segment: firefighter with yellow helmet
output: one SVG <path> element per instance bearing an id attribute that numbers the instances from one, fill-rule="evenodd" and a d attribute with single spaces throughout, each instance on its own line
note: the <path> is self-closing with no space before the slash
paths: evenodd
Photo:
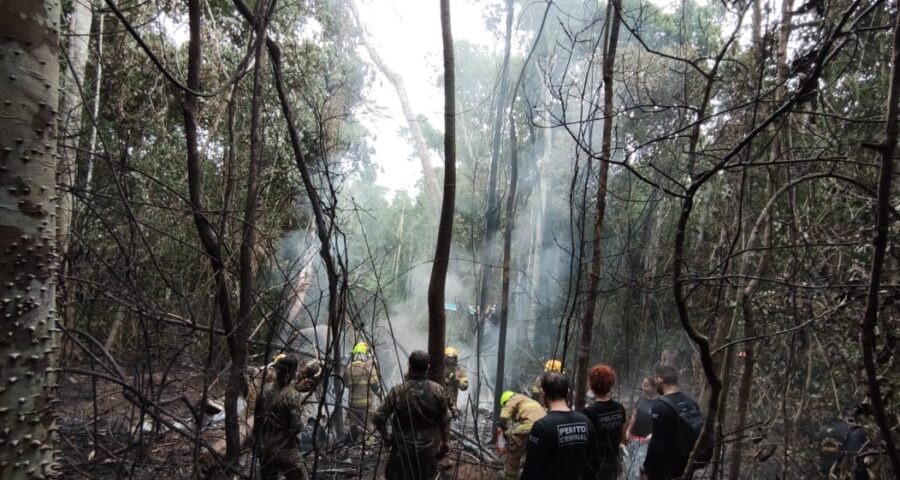
<path id="1" fill-rule="evenodd" d="M 505 461 L 503 479 L 512 480 L 519 478 L 519 469 L 526 451 L 527 442 L 533 423 L 544 417 L 546 413 L 542 405 L 527 396 L 510 391 L 504 391 L 500 398 L 501 408 L 498 425 L 502 431 L 506 442 Z"/>
<path id="2" fill-rule="evenodd" d="M 457 401 L 459 391 L 466 391 L 469 385 L 466 372 L 458 364 L 458 360 L 459 352 L 453 347 L 447 347 L 444 352 L 445 356 L 445 377 L 444 388 L 448 397 L 448 402 L 452 416 L 457 418 L 458 414 Z"/>
<path id="3" fill-rule="evenodd" d="M 545 362 L 543 372 L 563 373 L 563 366 L 561 361 L 556 359 L 550 359 Z M 532 384 L 531 393 L 532 398 L 542 404 L 541 377 L 540 373 Z"/>
<path id="4" fill-rule="evenodd" d="M 352 349 L 350 364 L 346 367 L 343 380 L 348 392 L 348 417 L 351 433 L 351 440 L 356 441 L 361 435 L 360 430 L 372 431 L 371 425 L 372 411 L 375 405 L 376 398 L 380 397 L 380 380 L 377 367 L 369 351 L 369 345 L 365 342 L 359 342 Z"/>

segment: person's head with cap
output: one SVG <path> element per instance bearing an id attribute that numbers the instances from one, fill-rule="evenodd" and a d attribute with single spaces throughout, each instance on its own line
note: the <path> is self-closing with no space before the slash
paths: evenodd
<path id="1" fill-rule="evenodd" d="M 550 359 L 545 362 L 544 369 L 545 372 L 562 373 L 562 361 L 555 359 Z"/>
<path id="2" fill-rule="evenodd" d="M 455 367 L 458 362 L 458 358 L 459 354 L 457 349 L 451 346 L 447 346 L 444 351 L 445 359 L 445 365 Z"/>

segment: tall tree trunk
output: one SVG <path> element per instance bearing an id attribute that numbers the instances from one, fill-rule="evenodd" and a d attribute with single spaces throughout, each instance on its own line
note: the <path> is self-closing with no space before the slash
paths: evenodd
<path id="1" fill-rule="evenodd" d="M 775 201 L 783 190 L 775 193 L 773 176 L 770 171 L 766 185 L 767 203 L 757 220 L 743 248 L 744 251 L 752 251 L 760 225 L 764 224 L 763 228 L 762 251 L 751 281 L 744 287 L 737 291 L 732 322 L 735 326 L 739 323 L 743 323 L 745 337 L 751 338 L 757 334 L 753 312 L 752 299 L 760 284 L 760 279 L 765 273 L 771 258 L 771 248 L 773 232 L 772 214 L 771 209 Z M 744 436 L 749 405 L 755 359 L 753 345 L 748 343 L 743 349 L 743 368 L 739 384 L 736 428 L 737 436 L 734 441 L 729 469 L 729 479 L 735 480 L 739 477 L 741 461 L 741 444 Z M 726 376 L 730 377 L 731 364 L 734 357 L 734 345 L 725 348 L 726 360 L 721 374 L 723 379 L 723 389 L 719 403 L 719 412 L 726 412 L 728 404 L 728 382 L 724 380 Z M 750 269 L 739 268 L 738 275 L 746 278 Z M 724 426 L 724 417 L 720 417 L 720 423 Z M 743 265 L 747 264 L 747 260 L 741 260 Z"/>
<path id="2" fill-rule="evenodd" d="M 739 480 L 743 455 L 743 440 L 746 436 L 746 428 L 750 402 L 755 364 L 755 349 L 751 343 L 743 347 L 743 367 L 738 388 L 737 408 L 735 430 L 736 436 L 732 445 L 729 466 L 729 480 Z M 754 280 L 744 290 L 743 301 L 736 303 L 735 308 L 743 323 L 745 337 L 750 338 L 756 336 L 756 327 L 752 304 L 753 293 L 759 284 L 759 280 Z M 764 70 L 765 48 L 761 33 L 761 0 L 756 0 L 753 5 L 752 28 L 755 54 L 761 78 Z M 770 212 L 766 217 L 762 243 L 763 249 L 756 273 L 757 279 L 761 277 L 771 256 L 771 247 L 773 232 L 772 216 Z M 780 129 L 775 129 L 772 150 L 774 159 L 780 158 L 782 147 Z M 771 199 L 774 195 L 774 175 L 770 168 L 767 173 L 766 198 Z M 777 68 L 779 75 L 783 75 L 784 71 L 780 62 Z M 790 22 L 782 23 L 782 30 L 790 28 Z M 753 249 L 753 245 L 748 243 L 743 250 Z M 785 1 L 788 10 L 793 1 Z M 723 397 L 722 410 L 727 405 Z M 778 83 L 783 83 L 783 78 L 777 78 Z M 758 85 L 757 92 L 761 90 L 762 85 Z M 779 61 L 784 61 L 784 57 L 779 57 Z M 755 122 L 755 113 L 751 122 Z M 784 39 L 789 38 L 789 32 Z M 731 351 L 726 355 L 732 355 Z"/>
<path id="3" fill-rule="evenodd" d="M 183 110 L 187 148 L 187 163 L 189 196 L 195 224 L 202 244 L 209 260 L 214 274 L 216 286 L 216 301 L 224 330 L 229 353 L 233 357 L 241 348 L 236 337 L 235 320 L 230 301 L 231 293 L 220 240 L 206 215 L 207 210 L 203 192 L 203 175 L 199 150 L 197 118 L 199 111 L 199 99 L 193 92 L 201 91 L 200 74 L 202 57 L 201 30 L 201 9 L 199 0 L 188 0 L 189 26 L 187 85 L 190 90 L 183 92 L 185 96 Z M 225 412 L 226 460 L 233 465 L 237 462 L 240 452 L 240 425 L 237 407 L 237 397 L 226 393 Z"/>
<path id="4" fill-rule="evenodd" d="M 98 22 L 97 51 L 95 65 L 95 77 L 93 101 L 92 107 L 93 113 L 92 118 L 96 120 L 99 116 L 103 68 L 104 32 L 104 15 L 100 12 Z M 91 131 L 89 139 L 88 151 L 86 157 L 86 165 L 84 183 L 83 187 L 89 196 L 91 191 L 96 143 L 97 141 L 98 129 L 95 121 L 91 123 Z"/>
<path id="5" fill-rule="evenodd" d="M 85 67 L 87 63 L 92 19 L 91 1 L 73 1 L 67 33 L 69 43 L 66 51 L 67 67 L 63 71 L 59 110 L 60 116 L 59 162 L 57 166 L 57 187 L 59 201 L 56 214 L 57 226 L 57 250 L 60 260 L 59 277 L 57 286 L 59 297 L 57 309 L 66 328 L 72 329 L 75 325 L 76 311 L 74 304 L 75 292 L 66 280 L 69 264 L 67 257 L 74 208 L 73 195 L 67 190 L 74 187 L 77 169 L 77 156 L 82 120 L 82 108 L 83 102 L 80 92 L 80 86 L 84 81 Z M 61 359 L 65 359 L 74 353 L 69 341 L 63 338 Z"/>
<path id="6" fill-rule="evenodd" d="M 598 300 L 603 257 L 602 252 L 601 234 L 605 216 L 607 188 L 611 150 L 614 98 L 613 70 L 619 34 L 620 22 L 621 0 L 613 0 L 608 7 L 609 29 L 608 43 L 605 47 L 602 69 L 602 74 L 604 89 L 604 116 L 596 198 L 596 211 L 593 228 L 593 246 L 586 304 L 581 323 L 581 336 L 577 357 L 576 370 L 578 374 L 575 381 L 574 407 L 580 411 L 584 408 L 587 389 L 587 374 L 589 363 L 596 304 Z"/>
<path id="7" fill-rule="evenodd" d="M 275 0 L 271 2 L 260 0 L 257 4 L 257 12 L 255 26 L 255 36 L 258 40 L 255 45 L 250 120 L 250 145 L 248 168 L 239 262 L 239 298 L 237 322 L 234 327 L 235 346 L 231 351 L 231 365 L 226 393 L 226 403 L 237 402 L 242 395 L 245 387 L 245 375 L 247 363 L 247 344 L 252 326 L 255 301 L 253 288 L 255 273 L 254 257 L 257 236 L 256 221 L 259 192 L 259 174 L 263 145 L 262 113 L 263 103 L 263 74 L 266 58 L 264 41 L 269 14 L 274 9 Z M 229 453 L 228 459 L 233 462 L 237 457 L 232 458 Z"/>
<path id="8" fill-rule="evenodd" d="M 444 348 L 446 333 L 445 288 L 452 238 L 456 180 L 455 89 L 455 80 L 453 42 L 451 29 L 449 0 L 441 0 L 440 4 L 444 67 L 445 111 L 444 115 L 445 125 L 444 148 L 445 154 L 444 191 L 433 265 L 427 295 L 429 319 L 428 330 L 428 351 L 430 358 L 430 379 L 442 384 L 444 376 Z"/>
<path id="9" fill-rule="evenodd" d="M 294 114 L 284 81 L 281 50 L 278 44 L 270 38 L 265 38 L 266 46 L 271 61 L 273 76 L 281 108 L 285 121 L 296 165 L 309 200 L 320 245 L 319 254 L 325 267 L 328 281 L 328 322 L 331 339 L 332 362 L 327 365 L 322 386 L 323 391 L 327 391 L 332 384 L 336 399 L 341 397 L 341 387 L 339 378 L 333 385 L 330 372 L 342 372 L 340 347 L 342 338 L 344 309 L 343 294 L 347 287 L 346 275 L 339 274 L 338 268 L 341 262 L 336 261 L 331 249 L 330 230 L 323 204 L 308 166 Z M 256 24 L 254 14 L 243 0 L 233 0 L 234 5 L 243 18 L 250 24 Z M 342 411 L 341 404 L 337 402 L 333 411 L 337 436 L 343 435 Z M 313 468 L 313 476 L 318 466 L 319 455 L 317 451 Z M 320 410 L 324 403 L 324 395 L 320 405 Z"/>
<path id="10" fill-rule="evenodd" d="M 900 479 L 900 454 L 896 447 L 881 391 L 874 357 L 876 346 L 875 330 L 879 314 L 879 291 L 881 284 L 890 223 L 889 213 L 891 209 L 891 186 L 894 173 L 894 156 L 896 151 L 898 136 L 898 116 L 900 104 L 900 15 L 895 15 L 895 21 L 891 62 L 891 73 L 888 96 L 886 104 L 885 135 L 881 142 L 869 146 L 877 151 L 881 157 L 881 166 L 877 190 L 876 221 L 869 287 L 867 297 L 865 313 L 860 323 L 860 340 L 869 396 L 877 423 L 893 469 L 894 478 Z"/>
<path id="11" fill-rule="evenodd" d="M 82 122 L 82 107 L 84 103 L 80 93 L 79 85 L 83 84 L 85 68 L 87 63 L 92 19 L 91 0 L 86 0 L 73 1 L 67 33 L 69 40 L 66 57 L 68 66 L 63 73 L 59 110 L 61 114 L 60 151 L 60 160 L 57 167 L 59 190 L 59 203 L 57 209 L 57 234 L 59 254 L 64 260 L 67 251 L 72 215 L 73 198 L 67 189 L 74 187 L 77 167 L 77 154 Z"/>
<path id="12" fill-rule="evenodd" d="M 543 311 L 550 300 L 548 294 L 552 273 L 543 271 L 544 259 L 544 246 L 548 239 L 554 236 L 547 230 L 546 217 L 548 198 L 548 182 L 541 179 L 544 166 L 548 166 L 552 157 L 553 133 L 552 122 L 545 119 L 542 129 L 542 151 L 541 156 L 537 163 L 536 173 L 538 177 L 539 199 L 538 220 L 535 224 L 536 238 L 534 279 L 533 283 L 536 287 L 535 297 L 537 301 L 533 304 L 532 311 L 534 322 L 531 341 L 535 354 L 539 356 L 545 355 L 549 349 L 555 335 L 556 326 L 550 318 L 545 318 Z M 542 99 L 543 104 L 549 104 L 552 100 L 552 78 L 548 75 L 541 75 Z M 544 38 L 544 46 L 549 49 L 554 40 L 548 36 Z"/>
<path id="13" fill-rule="evenodd" d="M 413 140 L 415 150 L 421 164 L 427 197 L 433 201 L 432 206 L 436 211 L 438 208 L 437 200 L 441 191 L 437 176 L 431 163 L 430 155 L 420 123 L 420 119 L 415 115 L 411 107 L 403 78 L 386 64 L 376 49 L 372 44 L 362 23 L 355 1 L 349 0 L 348 2 L 360 32 L 360 38 L 366 50 L 378 69 L 382 72 L 394 88 L 396 92 L 408 127 Z"/>
<path id="14" fill-rule="evenodd" d="M 517 140 L 513 110 L 511 107 L 509 115 L 510 143 L 510 185 L 507 193 L 506 214 L 506 227 L 504 233 L 502 276 L 500 306 L 500 321 L 497 364 L 495 382 L 495 396 L 493 414 L 493 421 L 499 420 L 500 410 L 500 398 L 504 388 L 505 355 L 509 312 L 510 290 L 511 248 L 512 236 L 515 226 L 516 202 L 518 174 Z"/>
<path id="15" fill-rule="evenodd" d="M 0 246 L 3 260 L 0 264 L 0 280 L 4 285 L 2 313 L 4 318 L 0 323 L 0 356 L 3 360 L 2 383 L 0 389 L 0 476 L 5 479 L 41 478 L 53 475 L 56 426 L 52 408 L 58 387 L 53 374 L 57 349 L 54 323 L 56 250 L 55 223 L 55 178 L 57 162 L 57 134 L 56 129 L 59 77 L 59 33 L 60 1 L 13 0 L 4 3 L 0 26 L 4 39 L 0 44 L 0 146 Z"/>
<path id="16" fill-rule="evenodd" d="M 479 307 L 476 316 L 476 383 L 475 394 L 476 402 L 480 399 L 481 383 L 481 364 L 482 358 L 481 351 L 483 336 L 485 315 L 489 305 L 490 285 L 492 281 L 493 245 L 499 221 L 497 193 L 497 173 L 500 160 L 501 135 L 505 117 L 509 85 L 509 62 L 511 47 L 511 38 L 514 9 L 514 0 L 506 0 L 506 22 L 504 56 L 499 76 L 499 93 L 495 99 L 496 105 L 492 127 L 491 158 L 488 187 L 488 202 L 485 214 L 485 235 L 481 253 L 481 275 L 478 302 Z"/>
<path id="17" fill-rule="evenodd" d="M 398 230 L 396 235 L 397 243 L 397 250 L 395 256 L 393 276 L 397 278 L 399 274 L 400 262 L 402 251 L 402 242 L 404 225 L 405 217 L 405 211 L 406 203 L 403 203 L 401 207 L 400 217 L 399 221 Z"/>

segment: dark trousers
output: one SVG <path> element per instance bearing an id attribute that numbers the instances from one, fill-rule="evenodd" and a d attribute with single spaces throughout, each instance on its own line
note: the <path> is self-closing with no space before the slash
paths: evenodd
<path id="1" fill-rule="evenodd" d="M 307 476 L 301 455 L 298 449 L 286 448 L 272 454 L 262 453 L 259 459 L 262 480 L 278 480 L 279 475 L 284 475 L 286 480 L 307 480 Z"/>
<path id="2" fill-rule="evenodd" d="M 434 480 L 438 472 L 438 463 L 436 457 L 437 452 L 432 449 L 414 450 L 395 447 L 391 449 L 385 471 L 385 480 Z"/>

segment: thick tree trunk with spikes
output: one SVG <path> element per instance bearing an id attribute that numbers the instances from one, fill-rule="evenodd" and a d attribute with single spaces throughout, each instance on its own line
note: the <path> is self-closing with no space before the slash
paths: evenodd
<path id="1" fill-rule="evenodd" d="M 52 409 L 57 388 L 53 371 L 57 351 L 55 327 L 56 216 L 57 116 L 59 76 L 59 29 L 60 3 L 56 0 L 12 0 L 5 2 L 0 27 L 4 37 L 0 44 L 0 136 L 0 261 L 0 280 L 4 285 L 0 327 L 0 478 L 13 480 L 49 477 L 53 472 L 56 424 Z"/>

